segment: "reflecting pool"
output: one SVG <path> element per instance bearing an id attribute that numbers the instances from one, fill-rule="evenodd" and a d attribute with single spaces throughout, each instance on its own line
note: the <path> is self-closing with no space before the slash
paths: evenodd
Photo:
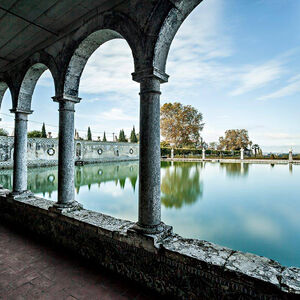
<path id="1" fill-rule="evenodd" d="M 173 226 L 175 232 L 183 236 L 207 240 L 237 250 L 254 253 L 272 258 L 287 266 L 300 266 L 300 165 L 274 165 L 216 163 L 162 162 L 161 168 L 162 212 L 162 219 L 165 223 Z M 122 162 L 80 166 L 76 167 L 75 187 L 76 191 L 76 200 L 83 204 L 84 208 L 97 211 L 120 218 L 137 221 L 138 187 L 138 162 Z M 28 188 L 37 195 L 55 201 L 57 197 L 57 167 L 28 169 Z M 12 170 L 0 170 L 0 183 L 11 190 L 12 184 Z"/>

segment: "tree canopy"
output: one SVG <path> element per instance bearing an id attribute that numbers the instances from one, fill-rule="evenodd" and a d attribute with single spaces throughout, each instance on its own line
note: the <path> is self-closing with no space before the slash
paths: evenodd
<path id="1" fill-rule="evenodd" d="M 251 147 L 252 143 L 249 138 L 247 129 L 230 129 L 232 130 L 227 130 L 225 133 L 225 137 L 220 137 L 219 140 L 219 145 L 220 149 L 225 150 L 239 150 L 242 148 L 246 149 L 249 147 Z"/>
<path id="2" fill-rule="evenodd" d="M 37 130 L 33 130 L 33 131 L 28 132 L 28 137 L 31 138 L 41 138 L 42 136 L 42 132 Z"/>
<path id="3" fill-rule="evenodd" d="M 130 138 L 130 142 L 133 143 L 137 143 L 138 141 L 135 131 L 135 126 L 133 126 L 133 128 L 131 132 Z"/>
<path id="4" fill-rule="evenodd" d="M 8 133 L 5 129 L 1 128 L 0 129 L 0 136 L 8 136 Z"/>
<path id="5" fill-rule="evenodd" d="M 176 147 L 187 146 L 191 145 L 198 146 L 200 142 L 200 133 L 204 126 L 202 113 L 190 105 L 185 106 L 180 103 L 177 102 L 173 103 L 165 103 L 161 108 L 161 133 L 165 140 L 170 143 L 174 143 Z"/>

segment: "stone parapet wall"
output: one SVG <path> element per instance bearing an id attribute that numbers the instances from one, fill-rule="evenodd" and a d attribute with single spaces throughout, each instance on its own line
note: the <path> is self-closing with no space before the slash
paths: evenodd
<path id="1" fill-rule="evenodd" d="M 94 141 L 75 140 L 75 160 L 87 163 L 95 163 L 105 161 L 116 161 L 137 160 L 139 156 L 139 145 L 135 143 L 100 142 Z M 27 151 L 27 156 L 28 166 L 33 167 L 39 167 L 54 166 L 58 164 L 58 139 L 38 138 L 28 138 Z M 13 168 L 14 137 L 10 137 L 0 136 L 0 168 Z"/>
<path id="2" fill-rule="evenodd" d="M 162 294 L 182 299 L 300 299 L 300 269 L 283 267 L 278 263 L 269 259 L 251 254 L 239 252 L 204 241 L 183 238 L 170 230 L 160 235 L 140 235 L 130 229 L 134 223 L 83 209 L 78 211 L 59 214 L 48 210 L 54 203 L 44 199 L 33 197 L 26 200 L 13 200 L 6 196 L 7 190 L 2 190 L 0 198 L 0 219 L 13 224 L 48 240 L 59 246 L 63 246 L 101 266 L 109 269 L 155 290 Z"/>

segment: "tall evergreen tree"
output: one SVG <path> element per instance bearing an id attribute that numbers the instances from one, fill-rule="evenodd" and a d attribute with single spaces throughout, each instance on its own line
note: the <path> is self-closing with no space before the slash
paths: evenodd
<path id="1" fill-rule="evenodd" d="M 104 130 L 103 141 L 103 142 L 107 142 L 105 131 Z"/>
<path id="2" fill-rule="evenodd" d="M 131 132 L 130 141 L 132 143 L 137 143 L 138 141 L 135 131 L 135 126 L 133 126 L 133 128 Z"/>
<path id="3" fill-rule="evenodd" d="M 47 138 L 46 130 L 45 127 L 45 123 L 43 123 L 42 128 L 41 137 L 43 138 Z"/>
<path id="4" fill-rule="evenodd" d="M 119 134 L 119 138 L 118 141 L 121 142 L 127 142 L 127 140 L 123 129 L 121 129 Z"/>
<path id="5" fill-rule="evenodd" d="M 87 137 L 88 138 L 86 139 L 91 141 L 92 139 L 92 135 L 90 127 L 88 127 Z"/>

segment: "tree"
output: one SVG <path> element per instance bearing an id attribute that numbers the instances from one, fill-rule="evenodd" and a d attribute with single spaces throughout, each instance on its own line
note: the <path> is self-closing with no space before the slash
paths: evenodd
<path id="1" fill-rule="evenodd" d="M 107 142 L 105 131 L 104 130 L 103 141 L 103 142 Z"/>
<path id="2" fill-rule="evenodd" d="M 42 132 L 37 130 L 32 131 L 28 132 L 28 134 L 27 134 L 29 138 L 41 138 L 42 136 Z"/>
<path id="3" fill-rule="evenodd" d="M 5 129 L 1 128 L 0 129 L 0 136 L 8 136 L 8 133 Z"/>
<path id="4" fill-rule="evenodd" d="M 87 138 L 87 140 L 91 141 L 92 139 L 92 135 L 90 127 L 88 127 Z"/>
<path id="5" fill-rule="evenodd" d="M 119 133 L 119 137 L 118 141 L 121 142 L 128 142 L 128 140 L 127 140 L 123 129 L 121 129 Z"/>
<path id="6" fill-rule="evenodd" d="M 251 147 L 252 143 L 249 138 L 247 129 L 233 129 L 231 130 L 227 130 L 225 133 L 225 137 L 220 137 L 219 140 L 219 148 L 222 150 L 239 150 L 242 148 L 247 149 L 245 148 Z"/>
<path id="7" fill-rule="evenodd" d="M 254 144 L 252 147 L 252 149 L 253 149 L 255 153 L 255 158 L 259 152 L 260 148 L 258 144 Z"/>
<path id="8" fill-rule="evenodd" d="M 218 143 L 216 142 L 210 142 L 208 146 L 208 149 L 211 150 L 217 150 L 218 146 Z"/>
<path id="9" fill-rule="evenodd" d="M 41 137 L 43 138 L 47 138 L 46 129 L 45 128 L 45 124 L 44 122 L 42 126 Z"/>
<path id="10" fill-rule="evenodd" d="M 203 116 L 198 110 L 193 107 L 189 105 L 184 106 L 180 103 L 176 102 L 174 103 L 165 103 L 161 108 L 161 133 L 165 140 L 171 143 L 174 143 L 176 147 L 189 145 L 198 146 L 200 141 L 200 132 L 204 128 L 204 123 L 202 123 Z"/>
<path id="11" fill-rule="evenodd" d="M 130 142 L 133 143 L 137 143 L 138 141 L 135 131 L 135 127 L 133 125 L 133 128 L 131 132 L 130 138 Z"/>

